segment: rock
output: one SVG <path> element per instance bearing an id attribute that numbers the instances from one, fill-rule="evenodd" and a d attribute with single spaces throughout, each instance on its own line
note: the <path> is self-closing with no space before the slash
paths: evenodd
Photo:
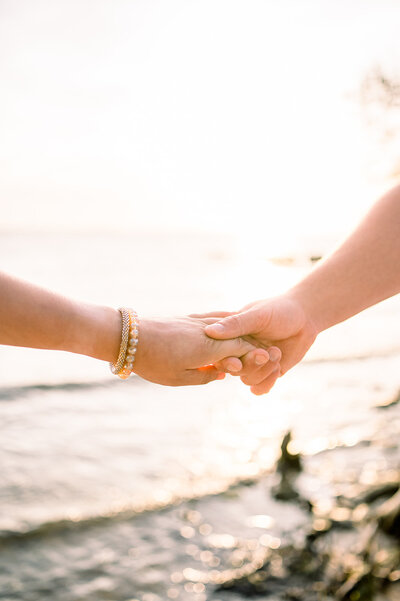
<path id="1" fill-rule="evenodd" d="M 283 474 L 279 476 L 277 484 L 271 488 L 271 492 L 274 498 L 281 501 L 291 501 L 295 500 L 299 498 L 299 494 L 296 490 L 292 478 Z"/>
<path id="2" fill-rule="evenodd" d="M 290 444 L 292 440 L 292 435 L 290 431 L 288 431 L 283 438 L 281 445 L 281 454 L 279 459 L 277 463 L 277 471 L 282 474 L 286 474 L 289 472 L 299 472 L 302 468 L 301 463 L 301 459 L 300 454 L 296 454 L 291 452 L 289 448 Z"/>
<path id="3" fill-rule="evenodd" d="M 350 575 L 348 579 L 336 592 L 335 596 L 338 601 L 373 601 L 375 592 L 375 580 L 370 569 L 367 565 L 362 572 Z"/>
<path id="4" fill-rule="evenodd" d="M 379 527 L 385 532 L 400 539 L 400 488 L 397 493 L 380 506 L 376 513 Z"/>
<path id="5" fill-rule="evenodd" d="M 395 494 L 399 488 L 399 482 L 393 482 L 378 483 L 373 485 L 366 490 L 362 492 L 355 497 L 351 499 L 353 506 L 356 506 L 363 503 L 370 504 L 382 497 L 386 496 L 390 496 Z"/>

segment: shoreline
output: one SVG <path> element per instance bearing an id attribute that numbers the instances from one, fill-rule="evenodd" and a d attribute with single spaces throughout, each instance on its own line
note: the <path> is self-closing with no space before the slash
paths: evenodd
<path id="1" fill-rule="evenodd" d="M 68 601 L 96 601 L 106 598 L 110 601 L 165 601 L 172 598 L 181 601 L 240 601 L 250 598 L 273 601 L 400 601 L 400 503 L 394 508 L 392 521 L 388 505 L 400 482 L 400 446 L 398 440 L 400 425 L 400 396 L 375 407 L 377 427 L 375 435 L 352 446 L 327 449 L 313 455 L 293 456 L 287 437 L 284 447 L 283 459 L 278 460 L 275 471 L 256 481 L 249 480 L 219 494 L 191 500 L 156 511 L 60 532 L 53 532 L 48 536 L 9 541 L 0 553 L 0 577 L 3 599 L 65 601 L 64 591 L 68 590 Z M 32 562 L 37 563 L 36 576 L 32 580 Z"/>

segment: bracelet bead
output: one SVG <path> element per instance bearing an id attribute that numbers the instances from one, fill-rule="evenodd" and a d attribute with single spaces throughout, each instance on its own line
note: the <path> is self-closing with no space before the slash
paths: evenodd
<path id="1" fill-rule="evenodd" d="M 121 308 L 119 310 L 121 314 L 122 322 L 121 343 L 120 350 L 116 364 L 110 363 L 110 368 L 113 374 L 117 375 L 122 379 L 126 379 L 131 375 L 137 349 L 139 333 L 138 327 L 139 323 L 137 313 L 131 309 Z"/>

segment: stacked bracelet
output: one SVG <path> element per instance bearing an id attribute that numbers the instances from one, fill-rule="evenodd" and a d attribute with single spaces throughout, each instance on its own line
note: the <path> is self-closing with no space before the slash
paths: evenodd
<path id="1" fill-rule="evenodd" d="M 119 309 L 122 319 L 122 324 L 121 343 L 118 358 L 116 363 L 110 363 L 110 368 L 113 374 L 117 375 L 123 379 L 127 379 L 132 372 L 138 343 L 138 337 L 139 333 L 138 328 L 139 323 L 137 313 L 131 309 L 121 308 Z"/>

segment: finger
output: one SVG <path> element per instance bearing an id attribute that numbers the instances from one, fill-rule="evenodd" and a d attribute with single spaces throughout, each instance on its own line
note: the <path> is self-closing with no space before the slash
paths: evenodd
<path id="1" fill-rule="evenodd" d="M 184 385 L 201 385 L 206 384 L 215 380 L 224 379 L 225 373 L 221 372 L 213 366 L 206 366 L 199 368 L 186 370 L 184 381 Z"/>
<path id="2" fill-rule="evenodd" d="M 270 361 L 270 356 L 268 351 L 261 348 L 257 348 L 243 356 L 241 359 L 243 365 L 243 369 L 241 375 L 251 374 L 253 372 L 257 371 L 264 366 Z"/>
<path id="3" fill-rule="evenodd" d="M 267 349 L 270 359 L 270 361 L 275 362 L 281 361 L 282 357 L 282 352 L 279 347 L 273 346 Z"/>
<path id="4" fill-rule="evenodd" d="M 275 347 L 271 347 L 266 350 L 261 348 L 257 348 L 251 351 L 239 359 L 234 357 L 228 357 L 214 364 L 217 369 L 233 375 L 241 376 L 242 381 L 247 385 L 254 385 L 260 382 L 276 369 L 277 365 L 281 358 L 282 354 L 279 348 Z"/>
<path id="5" fill-rule="evenodd" d="M 227 317 L 215 323 L 205 327 L 205 332 L 209 337 L 217 339 L 226 339 L 239 337 L 259 331 L 260 327 L 260 312 L 251 308 L 250 310 L 235 314 Z M 263 320 L 265 323 L 265 315 L 263 315 Z"/>
<path id="6" fill-rule="evenodd" d="M 276 363 L 269 362 L 266 366 L 257 370 L 253 370 L 252 372 L 247 375 L 240 376 L 241 381 L 246 385 L 251 386 L 257 385 L 261 383 L 273 373 L 276 371 L 277 367 Z"/>
<path id="7" fill-rule="evenodd" d="M 229 357 L 222 360 L 215 366 L 225 372 L 232 373 L 235 375 L 247 375 L 259 370 L 260 366 L 265 365 L 270 359 L 267 351 L 263 349 L 255 349 L 247 353 L 242 358 Z"/>
<path id="8" fill-rule="evenodd" d="M 262 349 L 259 351 L 258 349 L 248 353 L 243 357 L 241 359 L 243 366 L 243 368 L 240 373 L 236 374 L 240 376 L 242 382 L 247 385 L 255 385 L 261 382 L 276 369 L 276 363 L 271 363 L 268 352 Z"/>
<path id="9" fill-rule="evenodd" d="M 213 312 L 193 314 L 190 314 L 189 317 L 194 318 L 198 318 L 203 319 L 211 317 L 214 318 L 220 319 L 234 314 L 234 312 L 219 311 L 215 311 Z"/>
<path id="10" fill-rule="evenodd" d="M 248 385 L 256 384 L 269 375 L 276 367 L 277 363 L 281 360 L 282 354 L 281 350 L 274 346 L 267 349 L 256 348 L 239 358 L 235 357 L 228 357 L 214 363 L 214 366 L 221 371 L 234 375 L 243 376 L 248 376 L 255 379 L 250 379 L 244 383 Z M 265 368 L 268 362 L 271 363 Z"/>
<path id="11" fill-rule="evenodd" d="M 241 372 L 243 366 L 241 360 L 236 357 L 228 357 L 222 360 L 215 363 L 214 366 L 222 372 L 230 373 L 234 373 Z"/>
<path id="12" fill-rule="evenodd" d="M 235 357 L 239 358 L 251 351 L 255 349 L 254 345 L 241 338 L 233 338 L 233 339 L 217 341 L 210 341 L 213 347 L 213 358 L 212 363 L 214 363 L 225 359 L 228 357 Z"/>
<path id="13" fill-rule="evenodd" d="M 212 316 L 214 317 L 202 317 L 201 320 L 204 324 L 209 325 L 216 323 L 220 321 L 220 318 L 216 316 Z"/>
<path id="14" fill-rule="evenodd" d="M 268 393 L 272 388 L 279 377 L 280 373 L 280 366 L 279 368 L 268 376 L 268 377 L 258 384 L 250 387 L 251 392 L 256 395 L 260 395 Z"/>
<path id="15" fill-rule="evenodd" d="M 244 357 L 241 358 L 243 368 L 240 373 L 235 374 L 240 376 L 243 383 L 250 386 L 259 384 L 278 368 L 282 354 L 279 348 L 275 347 L 270 347 L 267 354 L 263 349 L 258 349 L 249 353 Z M 265 357 L 266 353 L 269 358 L 269 361 L 265 361 Z"/>

